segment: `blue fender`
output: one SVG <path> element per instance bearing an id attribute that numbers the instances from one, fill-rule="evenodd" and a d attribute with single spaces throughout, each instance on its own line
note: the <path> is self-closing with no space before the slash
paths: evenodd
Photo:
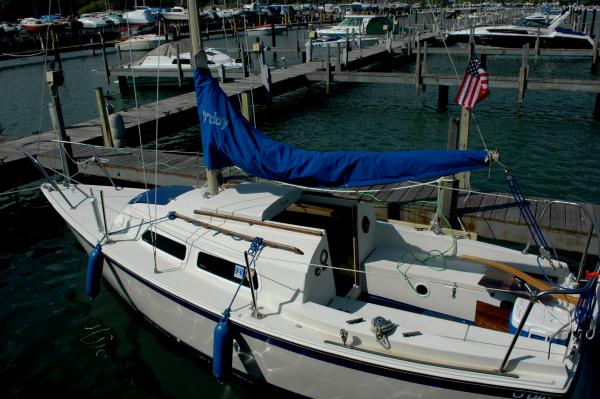
<path id="1" fill-rule="evenodd" d="M 100 244 L 97 244 L 91 253 L 88 259 L 86 275 L 86 284 L 85 289 L 87 294 L 91 301 L 97 296 L 100 290 L 101 286 L 103 264 L 104 262 L 104 257 L 102 253 L 102 248 Z"/>
<path id="2" fill-rule="evenodd" d="M 213 337 L 213 374 L 219 383 L 221 383 L 230 375 L 232 364 L 232 352 L 233 338 L 229 321 L 229 309 L 227 309 L 215 327 Z"/>

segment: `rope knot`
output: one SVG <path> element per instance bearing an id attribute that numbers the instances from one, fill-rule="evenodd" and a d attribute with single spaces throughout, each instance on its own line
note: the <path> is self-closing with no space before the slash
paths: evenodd
<path id="1" fill-rule="evenodd" d="M 255 237 L 252 241 L 249 249 L 247 253 L 253 257 L 255 257 L 258 252 L 263 248 L 263 238 L 259 237 Z"/>

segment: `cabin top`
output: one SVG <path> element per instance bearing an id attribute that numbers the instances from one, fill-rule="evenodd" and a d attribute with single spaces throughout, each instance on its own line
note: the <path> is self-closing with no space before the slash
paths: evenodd
<path id="1" fill-rule="evenodd" d="M 280 213 L 300 198 L 301 190 L 295 187 L 283 186 L 275 186 L 251 183 L 245 183 L 238 185 L 234 188 L 226 190 L 215 196 L 202 202 L 198 207 L 200 210 L 224 215 L 242 217 L 258 221 L 270 220 L 276 215 Z"/>

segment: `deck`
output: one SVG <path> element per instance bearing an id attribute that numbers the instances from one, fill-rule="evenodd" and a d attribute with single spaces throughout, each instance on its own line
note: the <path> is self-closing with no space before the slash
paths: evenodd
<path id="1" fill-rule="evenodd" d="M 117 179 L 136 183 L 155 182 L 155 176 L 158 185 L 175 184 L 201 186 L 206 183 L 206 172 L 199 154 L 185 154 L 170 152 L 133 149 L 113 149 L 98 147 L 97 154 L 103 161 L 103 165 L 111 176 Z M 525 244 L 529 238 L 529 231 L 514 199 L 507 193 L 486 193 L 461 191 L 458 195 L 456 213 L 460 218 L 466 229 L 484 238 Z M 429 224 L 435 213 L 435 203 L 439 189 L 434 185 L 418 185 L 403 183 L 363 187 L 352 193 L 336 194 L 343 197 L 378 203 L 378 217 L 392 219 L 421 224 Z M 552 244 L 557 249 L 575 252 L 583 252 L 592 225 L 584 210 L 579 207 L 563 202 L 555 204 L 542 215 L 544 209 L 549 200 L 542 198 L 529 198 L 530 208 Z M 88 162 L 92 153 L 83 146 L 74 146 L 74 156 L 80 163 L 80 171 L 86 175 L 105 176 L 102 170 L 95 162 Z M 40 154 L 39 158 L 41 162 L 54 168 L 60 168 L 60 160 L 57 149 Z M 225 180 L 235 183 L 246 180 L 245 176 L 234 168 L 222 171 Z M 600 204 L 580 204 L 592 214 L 596 219 L 600 221 Z M 598 246 L 592 243 L 589 253 L 598 254 Z M 145 172 L 141 164 L 144 160 Z M 366 194 L 360 190 L 370 190 Z"/>

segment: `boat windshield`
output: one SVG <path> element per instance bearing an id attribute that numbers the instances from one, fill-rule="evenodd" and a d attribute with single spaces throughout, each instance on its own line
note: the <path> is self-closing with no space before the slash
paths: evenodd
<path id="1" fill-rule="evenodd" d="M 362 25 L 362 22 L 364 18 L 360 17 L 353 17 L 351 18 L 346 18 L 337 26 L 344 27 L 358 27 Z"/>
<path id="2" fill-rule="evenodd" d="M 550 25 L 548 22 L 540 20 L 534 20 L 520 19 L 515 25 L 519 26 L 530 27 L 537 27 L 544 28 L 549 26 Z"/>

